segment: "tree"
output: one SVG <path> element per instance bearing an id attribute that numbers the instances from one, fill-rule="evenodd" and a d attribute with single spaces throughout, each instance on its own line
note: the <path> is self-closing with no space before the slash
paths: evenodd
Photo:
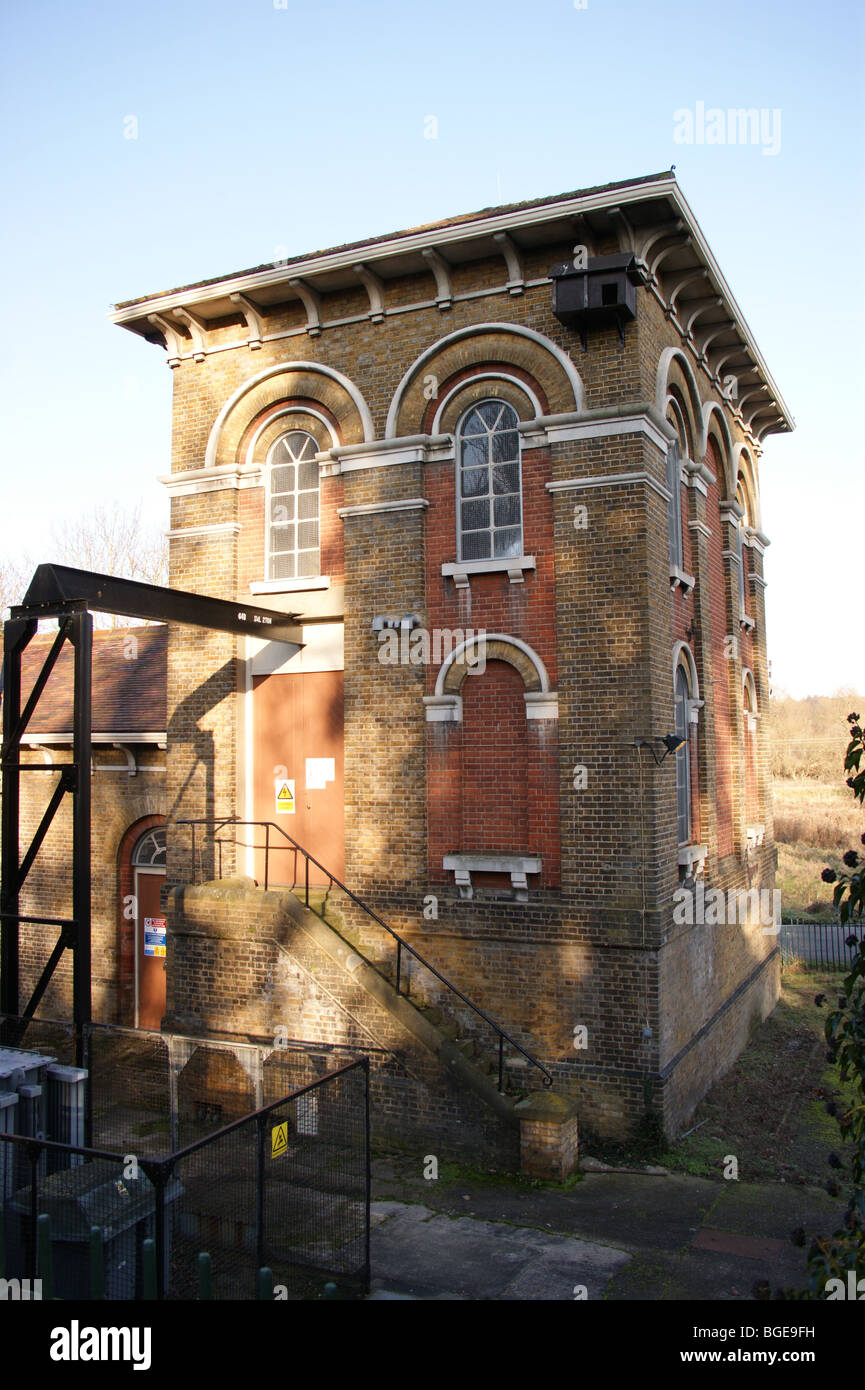
<path id="1" fill-rule="evenodd" d="M 10 605 L 21 603 L 32 573 L 32 569 L 23 558 L 12 558 L 5 555 L 0 561 L 0 619 L 5 620 L 9 615 Z"/>
<path id="2" fill-rule="evenodd" d="M 112 502 L 52 527 L 49 560 L 72 567 L 158 585 L 168 584 L 168 544 L 161 527 L 143 524 L 139 505 L 127 508 L 117 502 Z M 5 560 L 0 567 L 0 602 L 7 610 L 10 603 L 20 603 L 36 565 L 23 555 Z M 95 627 L 106 628 L 129 625 L 137 620 L 94 612 Z"/>

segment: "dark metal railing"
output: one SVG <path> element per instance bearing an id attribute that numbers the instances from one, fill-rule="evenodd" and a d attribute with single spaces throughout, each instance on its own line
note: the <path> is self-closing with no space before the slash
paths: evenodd
<path id="1" fill-rule="evenodd" d="M 796 960 L 805 970 L 825 970 L 838 972 L 850 969 L 859 946 L 847 946 L 847 940 L 853 937 L 860 941 L 865 938 L 865 923 L 858 921 L 842 924 L 840 920 L 828 921 L 815 921 L 790 918 L 782 921 L 779 931 L 779 942 L 782 954 L 782 961 L 786 966 Z"/>
<path id="2" fill-rule="evenodd" d="M 503 1094 L 504 1046 L 506 1042 L 542 1073 L 544 1087 L 552 1086 L 553 1078 L 544 1066 L 504 1030 L 481 1008 L 473 1002 L 402 937 L 371 908 L 277 824 L 269 821 L 252 821 L 226 817 L 178 820 L 175 824 L 190 826 L 192 839 L 191 850 L 192 882 L 195 883 L 195 826 L 206 826 L 212 830 L 215 843 L 220 846 L 218 855 L 219 877 L 222 878 L 222 854 L 218 833 L 227 826 L 265 828 L 265 844 L 248 846 L 236 841 L 236 845 L 258 851 L 264 850 L 265 858 L 264 889 L 268 890 L 269 880 L 270 830 L 275 830 L 293 847 L 295 864 L 293 884 L 297 885 L 297 853 L 304 856 L 304 903 L 309 908 L 310 864 L 314 865 L 328 881 L 328 894 L 335 886 L 396 941 L 395 986 L 397 993 L 401 994 L 402 952 L 406 952 L 493 1030 L 498 1039 L 498 1091 Z"/>

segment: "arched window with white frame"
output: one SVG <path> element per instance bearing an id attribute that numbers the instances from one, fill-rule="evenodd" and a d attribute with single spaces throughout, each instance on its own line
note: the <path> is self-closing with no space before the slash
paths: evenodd
<path id="1" fill-rule="evenodd" d="M 742 513 L 738 518 L 736 532 L 736 551 L 738 574 L 738 585 L 740 609 L 740 617 L 745 617 L 747 613 L 746 565 L 744 549 L 746 532 L 753 525 L 747 490 L 745 486 L 743 476 L 739 474 L 736 493 L 736 501 Z"/>
<path id="2" fill-rule="evenodd" d="M 757 819 L 757 737 L 758 711 L 756 688 L 753 674 L 748 668 L 743 673 L 743 705 L 746 821 L 749 826 Z"/>
<path id="3" fill-rule="evenodd" d="M 320 570 L 319 501 L 319 465 L 315 458 L 320 446 L 313 436 L 302 430 L 292 430 L 280 436 L 270 448 L 267 458 L 267 573 L 268 579 L 285 579 L 317 576 Z"/>
<path id="4" fill-rule="evenodd" d="M 520 446 L 517 413 L 509 403 L 497 399 L 489 399 L 473 405 L 461 419 L 457 432 L 457 493 L 459 558 L 464 561 L 519 557 L 523 552 Z"/>
<path id="5" fill-rule="evenodd" d="M 681 570 L 683 565 L 683 552 L 681 492 L 681 473 L 682 461 L 688 454 L 688 434 L 683 412 L 678 401 L 672 395 L 668 402 L 667 420 L 676 432 L 676 438 L 668 446 L 666 460 L 666 482 L 669 495 L 668 508 L 668 538 L 669 562 L 671 569 Z"/>
<path id="6" fill-rule="evenodd" d="M 691 692 L 689 675 L 686 665 L 681 661 L 677 664 L 675 678 L 675 733 L 685 741 L 676 753 L 677 832 L 679 845 L 690 844 L 692 837 L 691 754 L 689 739 L 690 733 L 690 702 Z"/>

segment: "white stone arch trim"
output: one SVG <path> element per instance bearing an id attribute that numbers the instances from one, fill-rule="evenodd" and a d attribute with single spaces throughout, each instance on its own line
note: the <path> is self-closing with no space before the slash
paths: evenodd
<path id="1" fill-rule="evenodd" d="M 669 423 L 669 411 L 673 414 L 677 422 L 677 433 L 681 430 L 681 459 L 691 457 L 692 451 L 696 452 L 696 437 L 692 425 L 690 431 L 692 442 L 689 442 L 689 423 L 682 409 L 679 398 L 668 391 L 665 401 L 665 421 Z"/>
<path id="2" fill-rule="evenodd" d="M 514 647 L 528 657 L 536 671 L 540 682 L 540 693 L 550 695 L 551 689 L 548 674 L 541 658 L 529 645 L 520 639 L 504 633 L 486 632 L 478 632 L 477 635 L 455 646 L 442 663 L 436 679 L 435 692 L 437 696 L 444 694 L 444 682 L 450 669 L 461 654 L 467 650 L 476 648 L 479 641 L 498 642 Z"/>
<path id="3" fill-rule="evenodd" d="M 537 396 L 525 382 L 516 377 L 500 371 L 481 370 L 475 375 L 462 380 L 451 388 L 437 409 L 431 429 L 433 435 L 439 434 L 441 418 L 449 403 L 455 395 L 478 382 L 499 380 L 508 382 L 524 394 L 533 408 L 535 420 L 544 413 Z"/>
<path id="4" fill-rule="evenodd" d="M 524 691 L 527 721 L 546 720 L 558 720 L 558 694 L 550 689 L 549 677 L 542 659 L 529 645 L 518 638 L 502 633 L 481 632 L 455 646 L 445 659 L 437 675 L 434 695 L 423 697 L 427 722 L 462 722 L 462 696 L 458 693 L 446 692 L 444 688 L 448 672 L 461 655 L 468 650 L 477 652 L 479 642 L 499 642 L 514 647 L 527 657 L 536 671 L 540 685 L 540 691 Z"/>
<path id="5" fill-rule="evenodd" d="M 670 392 L 668 388 L 670 368 L 674 360 L 680 368 L 687 386 L 687 403 L 690 409 L 690 426 L 695 448 L 700 459 L 706 450 L 701 437 L 703 426 L 702 402 L 696 379 L 687 358 L 679 348 L 667 347 L 660 354 L 656 376 L 655 406 L 660 416 L 665 419 Z"/>
<path id="6" fill-rule="evenodd" d="M 708 447 L 712 417 L 716 416 L 722 444 L 721 451 L 721 464 L 724 476 L 724 492 L 731 501 L 735 495 L 735 472 L 733 462 L 734 445 L 728 422 L 724 411 L 716 401 L 708 401 L 702 408 L 701 420 L 700 457 L 705 457 Z"/>
<path id="7" fill-rule="evenodd" d="M 686 642 L 680 640 L 675 643 L 673 650 L 672 679 L 674 702 L 676 697 L 676 679 L 679 666 L 685 667 L 688 679 L 690 692 L 688 701 L 689 723 L 698 723 L 699 710 L 703 707 L 704 703 L 699 694 L 699 682 L 696 664 L 693 653 Z"/>
<path id="8" fill-rule="evenodd" d="M 302 414 L 318 420 L 324 427 L 328 434 L 331 441 L 331 447 L 337 447 L 340 442 L 331 423 L 324 414 L 307 406 L 291 405 L 280 409 L 268 417 L 256 430 L 247 450 L 245 462 L 247 466 L 253 465 L 254 461 L 253 455 L 259 439 L 264 432 L 276 419 L 293 414 Z"/>
<path id="9" fill-rule="evenodd" d="M 204 467 L 209 468 L 215 466 L 221 433 L 228 416 L 241 399 L 260 383 L 274 376 L 294 371 L 318 373 L 335 381 L 346 391 L 359 413 L 364 431 L 364 442 L 372 442 L 375 436 L 371 413 L 360 391 L 348 377 L 331 367 L 312 361 L 290 361 L 274 365 L 254 374 L 241 384 L 223 404 L 211 429 L 206 449 Z"/>
<path id="10" fill-rule="evenodd" d="M 580 412 L 584 406 L 584 389 L 580 375 L 570 357 L 548 337 L 530 328 L 518 324 L 493 322 L 470 325 L 457 330 L 437 340 L 420 354 L 406 371 L 396 389 L 389 408 L 385 431 L 385 439 L 395 438 L 397 421 L 404 396 L 408 386 L 422 367 L 444 348 L 465 338 L 493 333 L 503 333 L 525 338 L 537 344 L 551 355 L 563 370 L 574 392 L 575 409 Z"/>

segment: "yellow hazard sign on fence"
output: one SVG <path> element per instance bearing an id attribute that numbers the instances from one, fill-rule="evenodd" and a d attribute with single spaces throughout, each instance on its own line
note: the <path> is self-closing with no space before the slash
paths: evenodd
<path id="1" fill-rule="evenodd" d="M 282 1156 L 286 1151 L 287 1147 L 287 1121 L 275 1126 L 271 1132 L 271 1158 Z"/>
<path id="2" fill-rule="evenodd" d="M 275 793 L 275 808 L 277 813 L 290 814 L 295 814 L 295 781 L 279 778 L 274 781 Z"/>

